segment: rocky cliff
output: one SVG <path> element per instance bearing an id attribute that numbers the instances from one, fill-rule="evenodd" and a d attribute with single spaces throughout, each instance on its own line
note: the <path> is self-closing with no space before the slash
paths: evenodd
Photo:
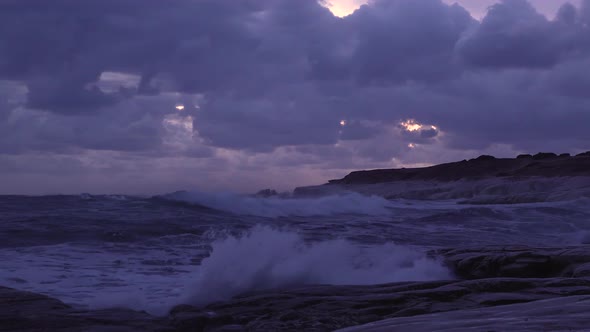
<path id="1" fill-rule="evenodd" d="M 484 155 L 474 159 L 437 165 L 429 167 L 420 168 L 383 169 L 353 172 L 341 179 L 330 181 L 330 184 L 371 184 L 398 181 L 432 180 L 437 181 L 454 181 L 464 179 L 481 179 L 493 177 L 549 177 L 572 176 L 590 176 L 590 151 L 573 156 L 568 154 L 540 153 L 533 155 L 521 155 L 516 158 L 498 158 Z"/>

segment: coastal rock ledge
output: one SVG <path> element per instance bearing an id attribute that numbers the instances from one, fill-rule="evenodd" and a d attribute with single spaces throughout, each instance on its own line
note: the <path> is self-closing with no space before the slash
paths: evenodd
<path id="1" fill-rule="evenodd" d="M 573 156 L 566 154 L 559 155 L 552 153 L 539 153 L 535 155 L 521 155 L 516 158 L 496 158 L 492 156 L 483 155 L 478 158 L 420 168 L 384 169 L 352 172 L 340 180 L 331 180 L 329 184 L 370 184 L 397 181 L 419 180 L 452 181 L 471 179 L 521 177 L 561 177 L 590 176 L 590 151 Z"/>
<path id="2" fill-rule="evenodd" d="M 491 247 L 432 251 L 430 254 L 443 260 L 456 275 L 456 279 L 425 282 L 408 282 L 366 286 L 337 286 L 323 285 L 303 286 L 282 290 L 271 290 L 240 295 L 226 302 L 215 303 L 202 308 L 185 305 L 176 306 L 166 317 L 155 317 L 148 314 L 127 309 L 85 310 L 71 307 L 56 299 L 43 295 L 0 287 L 0 331 L 285 331 L 328 331 L 350 328 L 344 331 L 503 331 L 583 331 L 590 323 L 590 316 L 585 314 L 590 310 L 590 246 L 577 246 L 568 248 Z"/>
<path id="3" fill-rule="evenodd" d="M 457 200 L 461 204 L 511 204 L 559 201 L 590 197 L 590 151 L 573 156 L 567 154 L 541 153 L 534 155 L 521 155 L 516 158 L 497 158 L 485 155 L 472 159 L 420 168 L 383 169 L 355 171 L 340 179 L 330 180 L 327 184 L 295 188 L 293 195 L 297 197 L 315 197 L 338 194 L 345 192 L 355 192 L 366 195 L 375 195 L 390 199 L 429 200 Z"/>

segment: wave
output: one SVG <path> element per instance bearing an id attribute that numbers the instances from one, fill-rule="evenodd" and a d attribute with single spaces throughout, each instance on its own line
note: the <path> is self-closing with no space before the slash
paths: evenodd
<path id="1" fill-rule="evenodd" d="M 450 271 L 439 261 L 429 258 L 422 252 L 412 248 L 391 243 L 372 247 L 363 247 L 346 240 L 333 240 L 310 244 L 306 243 L 298 233 L 277 230 L 263 226 L 258 226 L 240 237 L 230 237 L 213 242 L 211 255 L 202 262 L 192 290 L 188 292 L 186 302 L 196 305 L 202 305 L 218 301 L 227 300 L 236 295 L 247 292 L 314 284 L 351 285 L 363 285 L 407 281 L 423 281 L 447 279 L 451 277 Z"/>
<path id="2" fill-rule="evenodd" d="M 321 216 L 341 214 L 386 215 L 391 212 L 388 208 L 392 207 L 393 203 L 379 196 L 369 196 L 350 192 L 314 198 L 257 197 L 227 193 L 178 192 L 162 196 L 160 197 L 171 200 L 190 203 L 236 214 L 266 217 L 305 216 Z"/>
<path id="3" fill-rule="evenodd" d="M 83 200 L 98 200 L 102 199 L 118 201 L 125 201 L 131 198 L 132 198 L 132 196 L 124 195 L 118 195 L 114 194 L 106 195 L 98 195 L 86 193 L 82 193 L 78 195 L 77 196 L 77 197 Z"/>

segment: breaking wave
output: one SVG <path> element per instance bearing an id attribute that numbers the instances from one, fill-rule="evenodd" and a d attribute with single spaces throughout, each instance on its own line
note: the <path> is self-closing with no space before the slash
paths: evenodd
<path id="1" fill-rule="evenodd" d="M 320 216 L 342 214 L 385 215 L 389 213 L 393 203 L 379 196 L 368 196 L 355 193 L 349 193 L 313 198 L 300 198 L 258 197 L 225 193 L 178 192 L 162 196 L 166 199 L 196 204 L 219 210 L 230 212 L 235 214 L 268 217 L 301 216 Z"/>
<path id="2" fill-rule="evenodd" d="M 202 261 L 193 290 L 189 292 L 187 302 L 198 305 L 229 299 L 234 296 L 245 292 L 313 284 L 352 285 L 365 285 L 404 281 L 422 281 L 446 279 L 451 277 L 449 270 L 439 261 L 426 257 L 424 253 L 408 247 L 391 244 L 369 247 L 363 247 L 345 240 L 334 240 L 308 244 L 296 233 L 276 230 L 268 227 L 258 226 L 241 237 L 231 237 L 213 242 L 211 255 Z"/>

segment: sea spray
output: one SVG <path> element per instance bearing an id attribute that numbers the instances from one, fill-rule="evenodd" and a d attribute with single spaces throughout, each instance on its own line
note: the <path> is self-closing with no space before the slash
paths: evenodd
<path id="1" fill-rule="evenodd" d="M 427 257 L 421 252 L 412 248 L 391 243 L 375 246 L 361 246 L 342 239 L 307 244 L 296 232 L 283 231 L 264 226 L 257 226 L 239 238 L 233 236 L 213 242 L 211 255 L 202 261 L 193 289 L 188 295 L 187 302 L 199 305 L 225 300 L 244 292 L 316 284 L 351 285 L 363 285 L 405 281 L 414 281 L 437 280 L 450 278 L 450 273 L 440 262 Z"/>

